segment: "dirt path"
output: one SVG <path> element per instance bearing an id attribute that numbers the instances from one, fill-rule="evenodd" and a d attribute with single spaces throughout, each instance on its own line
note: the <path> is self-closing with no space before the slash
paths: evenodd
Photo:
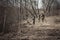
<path id="1" fill-rule="evenodd" d="M 55 23 L 55 21 L 56 17 L 47 17 L 47 23 L 43 22 L 45 23 L 40 22 L 39 23 L 37 19 L 36 22 L 36 24 L 34 26 L 33 24 L 29 25 L 30 24 L 25 25 L 26 28 L 23 27 L 22 30 L 21 34 L 22 32 L 21 39 L 23 40 L 27 39 L 28 40 L 60 40 L 60 23 L 58 24 Z M 59 19 L 59 18 L 58 17 L 58 19 Z"/>

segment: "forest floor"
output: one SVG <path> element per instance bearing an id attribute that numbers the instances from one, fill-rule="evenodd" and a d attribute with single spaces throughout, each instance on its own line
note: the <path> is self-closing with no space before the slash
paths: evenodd
<path id="1" fill-rule="evenodd" d="M 22 32 L 21 36 L 21 40 L 26 40 L 24 39 L 29 40 L 60 40 L 60 20 L 59 16 L 50 16 L 52 17 L 47 17 L 45 18 L 45 22 L 40 22 L 42 21 L 39 22 L 36 18 L 36 23 L 34 24 L 32 24 L 32 20 L 30 19 L 28 20 L 31 20 L 30 23 L 26 24 L 23 25 L 26 25 L 21 28 L 21 34 Z M 24 21 L 23 23 L 25 23 Z"/>
<path id="2" fill-rule="evenodd" d="M 46 17 L 46 18 L 45 22 L 40 22 L 42 21 L 39 22 L 36 18 L 36 24 L 32 24 L 32 20 L 30 18 L 29 20 L 30 24 L 29 22 L 28 24 L 26 20 L 21 23 L 20 29 L 17 34 L 14 34 L 14 35 L 10 33 L 5 35 L 4 36 L 2 39 L 2 36 L 0 40 L 3 40 L 1 39 L 6 40 L 60 40 L 60 20 L 59 16 L 57 17 L 58 16 L 54 16 L 52 17 Z M 6 39 L 3 39 L 4 37 Z M 14 36 L 11 36 L 12 35 Z M 7 37 L 6 38 L 6 36 L 7 36 Z"/>

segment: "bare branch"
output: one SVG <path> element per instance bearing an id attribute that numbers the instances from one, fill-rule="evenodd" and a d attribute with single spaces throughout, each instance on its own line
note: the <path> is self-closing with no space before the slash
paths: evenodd
<path id="1" fill-rule="evenodd" d="M 35 15 L 37 16 L 36 12 L 32 4 L 32 1 L 30 0 L 32 8 L 32 10 L 33 10 Z"/>

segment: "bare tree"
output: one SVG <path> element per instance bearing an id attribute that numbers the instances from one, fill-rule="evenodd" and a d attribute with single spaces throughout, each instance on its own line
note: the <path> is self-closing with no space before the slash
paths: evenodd
<path id="1" fill-rule="evenodd" d="M 51 7 L 52 3 L 56 0 L 44 0 L 46 1 L 42 0 L 45 11 L 45 13 L 48 13 L 51 9 Z"/>
<path id="2" fill-rule="evenodd" d="M 34 21 L 37 16 L 36 9 L 35 6 L 33 5 L 33 3 L 32 3 L 33 1 L 32 0 L 28 0 L 29 1 L 25 0 L 25 6 L 22 4 L 21 5 L 26 11 L 27 14 L 28 14 L 27 12 L 29 12 L 31 14 L 31 16 L 33 16 Z M 26 6 L 29 6 L 29 4 L 32 9 L 31 9 Z M 36 2 L 34 2 L 34 4 L 36 4 Z M 30 2 L 29 2 L 30 1 Z M 23 2 L 22 2 L 23 3 Z M 32 11 L 31 11 L 32 10 Z"/>

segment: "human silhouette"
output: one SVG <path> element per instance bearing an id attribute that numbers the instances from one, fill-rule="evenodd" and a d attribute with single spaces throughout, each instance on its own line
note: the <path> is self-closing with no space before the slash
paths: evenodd
<path id="1" fill-rule="evenodd" d="M 44 22 L 45 16 L 43 13 L 41 17 L 42 17 L 42 22 Z"/>
<path id="2" fill-rule="evenodd" d="M 33 24 L 35 24 L 35 15 L 33 18 Z"/>

